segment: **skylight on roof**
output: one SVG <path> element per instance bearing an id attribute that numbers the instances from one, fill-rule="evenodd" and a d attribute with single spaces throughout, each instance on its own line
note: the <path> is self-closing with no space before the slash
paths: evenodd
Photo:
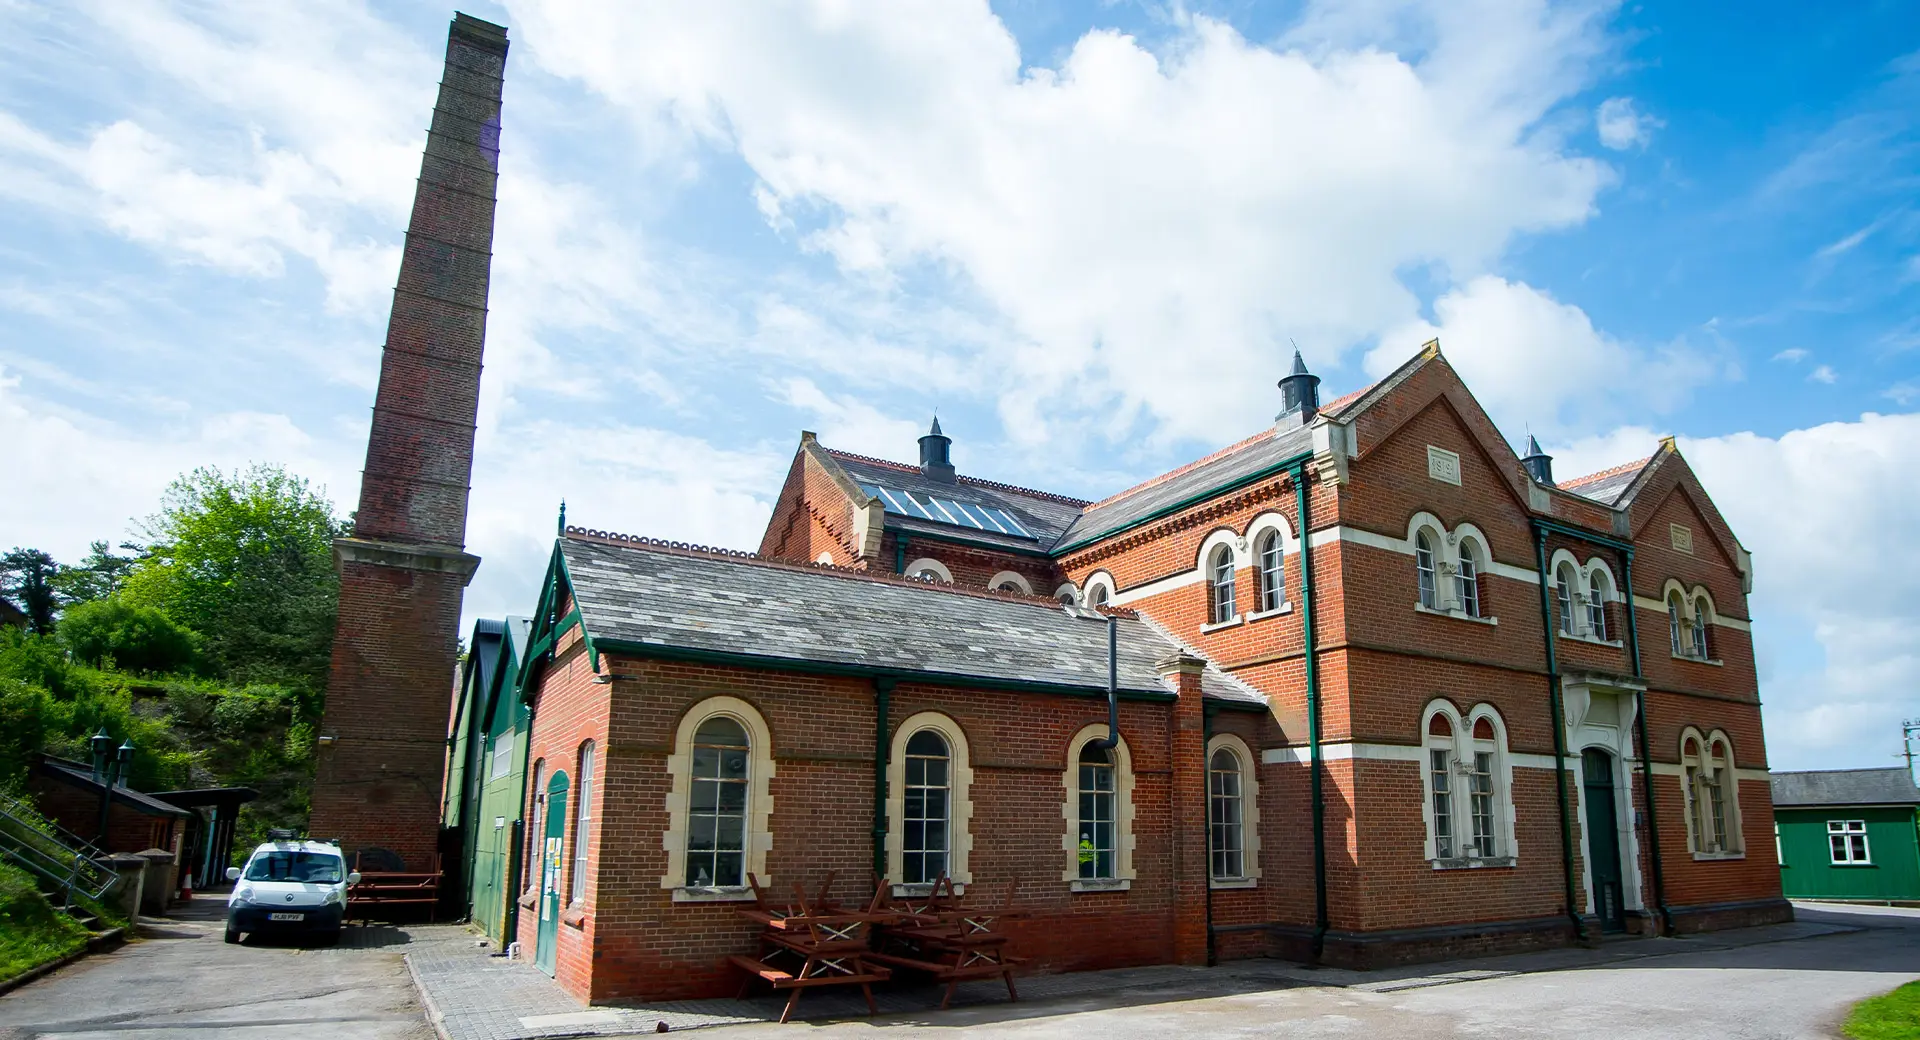
<path id="1" fill-rule="evenodd" d="M 995 533 L 1030 539 L 1034 537 L 1019 521 L 1003 509 L 874 485 L 861 485 L 863 492 L 880 499 L 886 512 Z"/>

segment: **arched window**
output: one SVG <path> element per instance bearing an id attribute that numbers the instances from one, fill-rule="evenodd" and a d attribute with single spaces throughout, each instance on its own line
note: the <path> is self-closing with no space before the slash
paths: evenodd
<path id="1" fill-rule="evenodd" d="M 943 873 L 957 886 L 971 883 L 968 862 L 971 839 L 968 826 L 972 811 L 970 792 L 972 777 L 965 734 L 952 718 L 931 710 L 911 716 L 895 728 L 888 768 L 887 805 L 888 833 L 886 839 L 887 875 L 897 885 L 931 886 Z"/>
<path id="2" fill-rule="evenodd" d="M 589 739 L 580 748 L 577 787 L 577 807 L 574 838 L 574 858 L 570 902 L 582 903 L 586 897 L 589 868 L 588 858 L 595 759 L 593 742 Z"/>
<path id="3" fill-rule="evenodd" d="M 1233 750 L 1220 746 L 1209 758 L 1209 840 L 1211 877 L 1215 879 L 1238 879 L 1245 876 L 1244 813 L 1244 797 L 1242 789 L 1242 765 Z"/>
<path id="4" fill-rule="evenodd" d="M 1574 635 L 1576 630 L 1574 607 L 1575 589 L 1578 583 L 1572 566 L 1563 564 L 1558 571 L 1556 577 L 1555 592 L 1559 614 L 1558 626 L 1561 634 Z"/>
<path id="5" fill-rule="evenodd" d="M 1683 601 L 1678 592 L 1669 593 L 1667 604 L 1670 621 L 1670 632 L 1673 656 L 1687 656 L 1687 649 L 1683 635 L 1684 613 Z"/>
<path id="6" fill-rule="evenodd" d="M 1460 545 L 1459 561 L 1456 579 L 1458 599 L 1461 611 L 1470 617 L 1481 617 L 1482 613 L 1479 591 L 1479 579 L 1480 569 L 1477 557 L 1478 550 L 1474 542 L 1462 538 Z"/>
<path id="7" fill-rule="evenodd" d="M 1430 609 L 1438 609 L 1437 599 L 1436 564 L 1432 540 L 1428 532 L 1422 529 L 1415 537 L 1415 554 L 1420 606 Z"/>
<path id="8" fill-rule="evenodd" d="M 1704 736 L 1690 727 L 1682 735 L 1682 761 L 1688 807 L 1689 840 L 1697 857 L 1711 858 L 1740 856 L 1743 851 L 1739 821 L 1737 790 L 1729 739 L 1720 730 Z"/>
<path id="9" fill-rule="evenodd" d="M 1079 759 L 1079 852 L 1080 876 L 1084 879 L 1104 879 L 1114 877 L 1117 846 L 1117 796 L 1115 768 L 1111 752 L 1089 745 L 1083 747 Z"/>
<path id="10" fill-rule="evenodd" d="M 1609 637 L 1606 610 L 1606 602 L 1611 597 L 1604 571 L 1595 568 L 1591 574 L 1587 608 L 1589 635 L 1596 640 L 1607 641 Z"/>
<path id="11" fill-rule="evenodd" d="M 524 833 L 525 848 L 522 860 L 523 890 L 531 892 L 539 885 L 539 859 L 542 838 L 544 834 L 544 796 L 545 766 L 544 759 L 538 759 L 532 765 L 530 786 L 531 800 L 525 816 L 527 823 Z"/>
<path id="12" fill-rule="evenodd" d="M 697 888 L 737 887 L 745 884 L 750 741 L 744 727 L 733 718 L 717 714 L 701 723 L 694 735 L 692 770 L 692 798 L 689 812 L 686 851 L 686 886 Z"/>
<path id="13" fill-rule="evenodd" d="M 909 563 L 902 572 L 909 577 L 925 581 L 952 584 L 954 580 L 949 569 L 938 560 L 930 558 L 922 558 Z"/>
<path id="14" fill-rule="evenodd" d="M 1263 612 L 1277 611 L 1285 604 L 1285 594 L 1283 544 L 1278 530 L 1269 530 L 1261 535 L 1256 545 L 1259 610 Z"/>
<path id="15" fill-rule="evenodd" d="M 1110 592 L 1106 584 L 1096 584 L 1089 587 L 1087 594 L 1088 605 L 1096 607 L 1108 605 L 1110 597 Z"/>
<path id="16" fill-rule="evenodd" d="M 1032 595 L 1031 585 L 1024 576 L 1012 571 L 1003 571 L 994 575 L 989 581 L 988 586 L 990 590 L 1012 592 L 1027 595 Z"/>
<path id="17" fill-rule="evenodd" d="M 1695 600 L 1693 616 L 1691 620 L 1693 651 L 1695 655 L 1703 660 L 1711 659 L 1711 649 L 1709 639 L 1709 624 L 1712 613 L 1712 607 L 1705 597 Z"/>
<path id="18" fill-rule="evenodd" d="M 1135 875 L 1133 864 L 1133 780 L 1130 754 L 1124 739 L 1112 749 L 1100 750 L 1093 743 L 1108 734 L 1105 721 L 1083 727 L 1068 744 L 1063 783 L 1067 797 L 1062 811 L 1067 825 L 1066 858 L 1062 879 L 1073 883 L 1074 890 L 1129 888 Z"/>
<path id="19" fill-rule="evenodd" d="M 1208 570 L 1210 603 L 1210 622 L 1217 624 L 1232 620 L 1235 616 L 1234 560 L 1232 550 L 1226 546 L 1219 546 L 1214 551 L 1210 559 Z"/>
<path id="20" fill-rule="evenodd" d="M 1422 767 L 1428 829 L 1428 858 L 1447 866 L 1511 865 L 1513 858 L 1509 768 L 1503 727 L 1491 705 L 1478 705 L 1463 719 L 1446 701 L 1436 701 L 1428 707 L 1424 729 Z"/>
<path id="21" fill-rule="evenodd" d="M 938 732 L 928 729 L 915 733 L 907 742 L 904 762 L 903 861 L 902 882 L 908 884 L 931 883 L 947 872 L 949 863 L 951 811 L 951 756 L 947 743 Z"/>

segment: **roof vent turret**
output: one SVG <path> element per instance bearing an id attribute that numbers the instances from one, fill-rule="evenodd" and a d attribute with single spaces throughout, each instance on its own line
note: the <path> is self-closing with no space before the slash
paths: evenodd
<path id="1" fill-rule="evenodd" d="M 1318 386 L 1321 380 L 1309 372 L 1300 353 L 1296 347 L 1291 373 L 1277 383 L 1283 394 L 1283 408 L 1275 418 L 1276 426 L 1306 425 L 1317 415 L 1319 408 Z"/>
<path id="2" fill-rule="evenodd" d="M 1544 452 L 1535 437 L 1529 433 L 1527 443 L 1527 453 L 1521 460 L 1523 466 L 1532 478 L 1538 483 L 1555 487 L 1551 467 L 1552 457 Z"/>
<path id="3" fill-rule="evenodd" d="M 946 482 L 956 482 L 957 478 L 955 469 L 950 460 L 951 439 L 943 435 L 936 415 L 933 420 L 930 432 L 918 440 L 920 451 L 920 467 L 923 475 L 930 479 Z"/>

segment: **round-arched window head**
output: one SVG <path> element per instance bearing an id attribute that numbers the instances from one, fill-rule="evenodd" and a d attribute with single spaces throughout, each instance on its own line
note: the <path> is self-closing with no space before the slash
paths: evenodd
<path id="1" fill-rule="evenodd" d="M 946 584 L 953 584 L 953 578 L 949 569 L 941 562 L 932 558 L 921 558 L 907 565 L 903 570 L 904 575 L 912 578 Z"/>

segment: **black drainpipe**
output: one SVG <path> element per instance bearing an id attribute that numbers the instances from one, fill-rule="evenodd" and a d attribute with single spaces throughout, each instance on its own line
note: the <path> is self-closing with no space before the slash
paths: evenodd
<path id="1" fill-rule="evenodd" d="M 903 534 L 896 534 L 895 569 L 895 574 L 903 574 L 906 561 L 906 540 Z"/>
<path id="2" fill-rule="evenodd" d="M 1647 718 L 1646 690 L 1636 690 L 1637 710 L 1637 726 L 1642 773 L 1643 795 L 1647 817 L 1647 832 L 1653 876 L 1655 901 L 1662 921 L 1661 934 L 1673 934 L 1672 915 L 1664 894 L 1664 873 L 1656 813 Z M 1635 678 L 1645 684 L 1637 628 L 1637 607 L 1634 601 L 1633 584 L 1633 549 L 1629 547 L 1624 550 L 1625 594 L 1629 638 Z"/>
<path id="3" fill-rule="evenodd" d="M 875 731 L 874 799 L 872 832 L 873 844 L 873 872 L 877 878 L 886 878 L 887 864 L 885 846 L 888 824 L 886 808 L 890 751 L 889 718 L 891 693 L 897 681 L 890 677 L 878 677 L 874 679 L 876 723 Z"/>
<path id="4" fill-rule="evenodd" d="M 1314 850 L 1316 924 L 1311 946 L 1312 958 L 1316 962 L 1321 959 L 1329 926 L 1328 895 L 1321 745 L 1321 710 L 1317 671 L 1314 605 L 1314 580 L 1310 547 L 1311 531 L 1310 502 L 1305 461 L 1292 468 L 1291 474 L 1295 482 L 1300 546 L 1305 679 L 1308 711 L 1312 823 Z"/>
<path id="5" fill-rule="evenodd" d="M 1108 668 L 1107 691 L 1108 713 L 1108 735 L 1089 742 L 1086 746 L 1096 750 L 1107 751 L 1116 747 L 1119 740 L 1117 721 L 1117 617 L 1110 614 L 1106 616 L 1108 641 Z"/>
<path id="6" fill-rule="evenodd" d="M 1566 788 L 1565 764 L 1566 754 L 1563 709 L 1557 663 L 1555 631 L 1549 597 L 1549 577 L 1545 547 L 1546 530 L 1536 524 L 1534 531 L 1536 546 L 1536 560 L 1540 583 L 1540 605 L 1543 626 L 1556 763 L 1556 796 L 1560 821 L 1565 911 L 1573 927 L 1576 941 L 1583 939 L 1583 926 L 1575 907 L 1571 826 Z"/>

